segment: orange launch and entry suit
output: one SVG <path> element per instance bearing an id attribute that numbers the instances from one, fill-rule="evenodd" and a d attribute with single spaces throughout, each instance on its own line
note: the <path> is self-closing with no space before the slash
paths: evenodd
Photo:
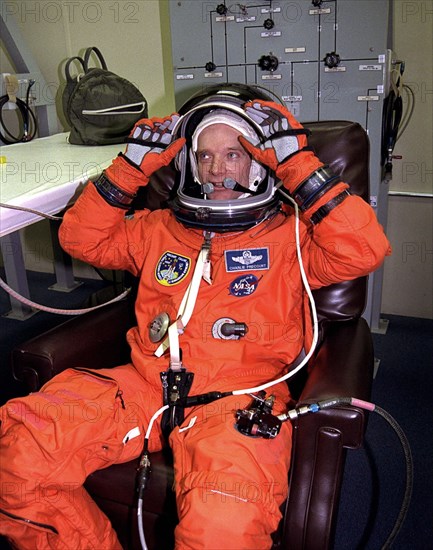
<path id="1" fill-rule="evenodd" d="M 148 326 L 164 311 L 173 322 L 192 275 L 203 240 L 202 231 L 188 229 L 176 221 L 171 210 L 142 211 L 127 219 L 123 211 L 106 203 L 90 183 L 74 206 L 66 214 L 60 230 L 61 245 L 72 255 L 98 267 L 127 270 L 140 279 L 136 304 L 137 326 L 126 335 L 132 350 L 131 364 L 100 371 L 67 370 L 52 380 L 40 392 L 10 401 L 2 408 L 2 457 L 1 530 L 22 549 L 111 549 L 121 548 L 108 520 L 81 486 L 88 474 L 111 464 L 131 460 L 139 455 L 150 418 L 162 404 L 160 373 L 168 368 L 168 353 L 159 358 L 154 353 L 159 344 L 151 342 Z M 212 285 L 202 279 L 192 317 L 180 339 L 184 367 L 195 374 L 190 394 L 248 388 L 281 376 L 311 340 L 311 324 L 296 255 L 294 215 L 279 214 L 244 232 L 214 234 L 211 245 Z M 249 396 L 233 396 L 206 406 L 187 409 L 184 423 L 169 436 L 175 459 L 175 484 L 180 522 L 176 531 L 176 548 L 193 550 L 204 549 L 268 549 L 281 516 L 279 508 L 286 496 L 291 447 L 291 425 L 285 422 L 277 438 L 270 440 L 245 437 L 234 428 L 234 411 L 250 402 Z M 305 269 L 312 288 L 365 275 L 379 266 L 390 247 L 370 207 L 361 198 L 350 196 L 315 227 L 301 221 L 301 240 Z M 248 333 L 239 339 L 224 339 L 218 329 L 226 318 L 247 325 Z M 271 388 L 276 397 L 275 413 L 282 412 L 290 397 L 285 382 Z M 165 444 L 157 421 L 150 437 L 150 451 L 158 450 Z"/>

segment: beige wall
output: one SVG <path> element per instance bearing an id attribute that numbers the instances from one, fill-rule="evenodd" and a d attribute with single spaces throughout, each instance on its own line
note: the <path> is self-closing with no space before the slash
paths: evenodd
<path id="1" fill-rule="evenodd" d="M 47 86 L 42 92 L 44 97 L 57 104 L 58 122 L 57 132 L 66 131 L 65 122 L 61 107 L 61 94 L 64 84 L 64 64 L 69 57 L 83 53 L 87 46 L 96 46 L 102 51 L 109 69 L 136 84 L 148 101 L 150 116 L 162 116 L 175 110 L 171 65 L 171 48 L 168 11 L 168 0 L 104 0 L 94 1 L 44 0 L 30 1 L 2 0 L 2 16 L 6 21 L 13 20 L 19 28 L 29 50 L 45 78 Z M 53 272 L 53 262 L 48 223 L 44 221 L 21 231 L 26 266 L 33 271 Z M 0 60 L 1 72 L 16 72 L 2 43 L 0 50 Z M 94 270 L 76 261 L 75 273 L 79 276 L 95 276 Z"/>
<path id="2" fill-rule="evenodd" d="M 43 92 L 48 97 L 56 96 L 64 81 L 64 61 L 72 56 L 83 53 L 87 46 L 96 46 L 102 51 L 109 69 L 135 83 L 148 99 L 150 115 L 163 115 L 174 108 L 172 77 L 168 70 L 169 65 L 170 45 L 168 23 L 168 7 L 167 0 L 115 0 L 89 1 L 49 0 L 27 1 L 3 0 L 2 13 L 6 21 L 13 19 L 18 25 L 29 49 L 40 68 L 50 88 Z M 0 60 L 2 64 L 2 72 L 6 72 L 10 65 L 2 47 Z M 61 122 L 63 117 L 59 111 Z"/>
<path id="3" fill-rule="evenodd" d="M 3 0 L 3 15 L 6 6 L 26 38 L 28 47 L 38 63 L 52 91 L 59 92 L 63 78 L 62 72 L 64 60 L 91 45 L 98 46 L 104 54 L 109 68 L 135 83 L 148 100 L 150 115 L 161 115 L 174 111 L 174 100 L 171 67 L 168 1 L 144 0 L 63 1 L 41 0 L 34 2 Z M 393 32 L 396 57 L 406 61 L 405 81 L 413 88 L 416 101 L 414 113 L 409 126 L 398 142 L 394 152 L 404 158 L 394 161 L 394 178 L 390 185 L 390 191 L 407 191 L 432 194 L 432 35 L 433 0 L 394 0 Z M 382 308 L 383 313 L 427 317 L 433 317 L 432 304 L 432 226 L 433 200 L 429 198 L 390 197 L 387 231 L 395 252 L 385 263 Z M 51 272 L 52 266 L 47 227 L 42 223 L 24 232 L 27 264 L 30 269 Z M 8 70 L 8 58 L 0 51 L 3 72 Z M 59 11 L 55 7 L 56 3 L 63 8 Z M 60 116 L 59 131 L 63 129 Z"/>
<path id="4" fill-rule="evenodd" d="M 395 155 L 401 155 L 403 159 L 394 161 L 393 179 L 390 185 L 391 192 L 403 192 L 418 193 L 426 196 L 412 197 L 389 196 L 389 202 L 387 232 L 393 246 L 393 255 L 386 260 L 384 272 L 382 307 L 382 313 L 433 318 L 433 304 L 432 259 L 433 213 L 432 156 L 433 116 L 432 101 L 433 97 L 432 42 L 433 1 L 416 1 L 394 0 L 394 17 L 393 48 L 398 58 L 407 62 L 403 80 L 412 88 L 415 98 L 415 109 L 409 125 L 398 141 L 394 151 Z M 408 106 L 407 98 L 403 95 L 405 110 Z"/>

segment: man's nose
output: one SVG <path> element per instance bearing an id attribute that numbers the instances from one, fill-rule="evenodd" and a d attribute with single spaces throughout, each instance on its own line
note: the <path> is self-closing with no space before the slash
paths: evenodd
<path id="1" fill-rule="evenodd" d="M 225 169 L 225 164 L 221 159 L 215 158 L 212 161 L 211 165 L 210 170 L 213 175 L 218 175 L 216 174 L 224 173 Z"/>

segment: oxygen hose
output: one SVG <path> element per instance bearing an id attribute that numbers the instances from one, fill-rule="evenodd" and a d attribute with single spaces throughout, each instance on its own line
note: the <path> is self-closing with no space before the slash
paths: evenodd
<path id="1" fill-rule="evenodd" d="M 402 429 L 396 421 L 390 414 L 376 405 L 375 412 L 381 416 L 391 425 L 398 437 L 402 446 L 405 458 L 406 466 L 406 483 L 404 496 L 400 510 L 393 528 L 382 548 L 382 550 L 387 550 L 391 548 L 405 520 L 409 507 L 411 499 L 413 486 L 413 461 L 410 446 L 406 436 Z"/>
<path id="2" fill-rule="evenodd" d="M 398 437 L 404 453 L 406 470 L 405 490 L 400 510 L 391 531 L 380 550 L 390 550 L 405 520 L 410 504 L 413 486 L 413 458 L 408 440 L 404 432 L 396 420 L 386 411 L 375 404 L 351 397 L 339 397 L 293 408 L 286 413 L 274 418 L 282 422 L 289 420 L 293 421 L 299 417 L 308 414 L 316 413 L 323 409 L 344 405 L 351 405 L 380 415 L 391 427 Z M 148 450 L 148 442 L 154 421 L 170 406 L 165 405 L 154 414 L 147 430 L 144 441 L 144 446 L 138 469 L 137 482 L 138 504 L 137 513 L 140 539 L 142 550 L 147 550 L 142 521 L 143 493 L 150 475 L 151 465 Z M 236 393 L 234 392 L 221 392 L 215 391 L 210 393 L 189 397 L 184 402 L 184 406 L 188 407 L 211 402 Z"/>
<path id="3" fill-rule="evenodd" d="M 403 524 L 407 514 L 412 494 L 413 484 L 413 458 L 408 440 L 404 432 L 396 420 L 387 411 L 375 404 L 354 398 L 348 397 L 342 397 L 331 399 L 296 408 L 278 417 L 283 421 L 290 419 L 293 420 L 301 415 L 318 412 L 319 410 L 340 405 L 350 405 L 364 409 L 378 414 L 388 422 L 398 437 L 403 450 L 406 467 L 406 472 L 405 491 L 400 509 L 392 530 L 381 549 L 382 550 L 389 550 L 396 538 Z"/>

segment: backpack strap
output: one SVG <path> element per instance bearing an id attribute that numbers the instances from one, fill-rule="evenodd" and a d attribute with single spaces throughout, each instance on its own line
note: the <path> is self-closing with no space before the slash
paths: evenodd
<path id="1" fill-rule="evenodd" d="M 84 72 L 86 72 L 86 66 L 84 61 L 82 58 L 78 56 L 74 56 L 74 57 L 69 58 L 65 65 L 65 74 L 67 82 L 68 83 L 73 82 L 75 78 L 71 77 L 70 70 L 71 65 L 74 61 L 78 61 L 80 63 L 82 67 Z"/>
<path id="2" fill-rule="evenodd" d="M 96 47 L 90 47 L 88 48 L 87 48 L 84 54 L 84 64 L 86 74 L 88 70 L 88 65 L 92 52 L 94 52 L 98 58 L 102 69 L 107 70 L 107 65 L 103 56 L 100 50 Z"/>

